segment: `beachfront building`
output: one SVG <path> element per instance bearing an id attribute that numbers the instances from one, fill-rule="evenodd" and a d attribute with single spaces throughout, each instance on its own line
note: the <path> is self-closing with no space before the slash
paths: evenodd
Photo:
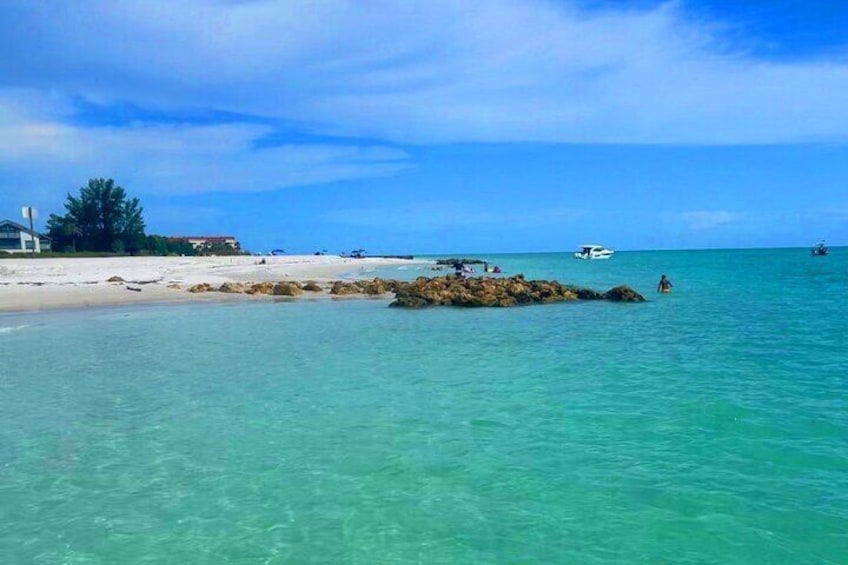
<path id="1" fill-rule="evenodd" d="M 34 244 L 36 253 L 40 253 L 43 251 L 50 251 L 52 242 L 49 237 L 30 230 L 29 228 L 15 222 L 8 220 L 0 220 L 0 252 L 13 253 L 25 253 L 32 252 Z"/>
<path id="2" fill-rule="evenodd" d="M 225 236 L 182 236 L 168 238 L 172 241 L 184 241 L 190 244 L 197 250 L 205 247 L 225 245 L 237 250 L 240 249 L 240 245 L 234 236 L 223 235 Z"/>

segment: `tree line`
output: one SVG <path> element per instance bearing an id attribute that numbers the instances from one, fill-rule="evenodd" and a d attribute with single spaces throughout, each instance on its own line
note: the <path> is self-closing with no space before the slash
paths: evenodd
<path id="1" fill-rule="evenodd" d="M 47 224 L 48 234 L 52 240 L 52 250 L 63 252 L 104 252 L 120 254 L 174 255 L 237 254 L 242 251 L 226 244 L 209 244 L 196 248 L 187 241 L 154 234 L 149 235 L 145 233 L 146 226 L 143 217 L 143 208 L 138 198 L 128 198 L 125 190 L 111 179 L 94 178 L 81 188 L 78 197 L 68 194 L 64 206 L 67 212 L 63 215 L 50 214 Z"/>

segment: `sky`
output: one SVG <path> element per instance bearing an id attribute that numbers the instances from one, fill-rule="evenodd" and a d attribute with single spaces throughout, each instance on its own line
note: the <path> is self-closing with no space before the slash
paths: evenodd
<path id="1" fill-rule="evenodd" d="M 111 178 L 142 203 L 148 233 L 171 235 L 235 235 L 248 251 L 343 252 L 363 248 L 372 254 L 419 254 L 571 251 L 581 243 L 600 243 L 617 250 L 808 246 L 823 238 L 833 245 L 848 245 L 848 3 L 834 0 L 480 0 L 475 2 L 344 0 L 154 0 L 118 2 L 111 0 L 6 0 L 0 4 L 0 219 L 20 220 L 20 206 L 36 206 L 42 230 L 49 213 L 64 214 L 64 200 L 93 178 Z"/>

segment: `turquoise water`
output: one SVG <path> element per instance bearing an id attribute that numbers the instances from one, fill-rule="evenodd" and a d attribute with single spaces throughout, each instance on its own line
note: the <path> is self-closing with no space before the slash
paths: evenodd
<path id="1" fill-rule="evenodd" d="M 0 563 L 848 563 L 848 306 L 848 249 L 835 249 L 830 257 L 812 259 L 804 249 L 618 253 L 609 262 L 578 262 L 563 254 L 490 256 L 505 270 L 603 289 L 626 282 L 649 297 L 646 304 L 573 303 L 510 309 L 404 311 L 387 308 L 385 300 L 364 300 L 170 305 L 0 316 Z M 663 271 L 675 285 L 670 296 L 652 292 Z"/>

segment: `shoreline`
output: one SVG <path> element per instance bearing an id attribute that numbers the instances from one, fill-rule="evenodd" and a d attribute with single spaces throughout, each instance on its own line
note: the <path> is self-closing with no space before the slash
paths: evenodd
<path id="1" fill-rule="evenodd" d="M 189 293 L 187 287 L 202 283 L 217 285 L 225 283 L 296 281 L 312 280 L 322 286 L 336 280 L 354 280 L 358 271 L 365 273 L 374 269 L 390 267 L 431 265 L 434 261 L 391 258 L 357 258 L 307 255 L 303 256 L 163 257 L 55 258 L 36 259 L 22 258 L 3 259 L 0 263 L 0 313 L 20 313 L 62 309 L 81 309 L 110 306 L 196 302 L 258 301 L 269 297 L 221 293 Z M 292 300 L 339 298 L 323 292 L 288 298 Z M 120 277 L 124 282 L 107 282 L 111 277 Z"/>

